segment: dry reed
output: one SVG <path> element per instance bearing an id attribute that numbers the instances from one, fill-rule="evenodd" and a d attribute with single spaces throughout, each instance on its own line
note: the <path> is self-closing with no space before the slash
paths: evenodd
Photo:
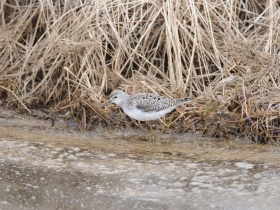
<path id="1" fill-rule="evenodd" d="M 164 120 L 167 130 L 176 128 L 179 132 L 185 132 L 190 129 L 219 137 L 233 138 L 246 136 L 257 142 L 278 141 L 280 130 L 279 126 L 280 102 L 279 86 L 280 26 L 280 5 L 278 0 L 235 1 L 211 0 L 185 0 L 181 1 L 163 0 L 136 0 L 132 1 L 124 0 L 86 0 L 82 1 L 42 0 L 2 0 L 1 4 L 0 33 L 0 100 L 8 107 L 28 110 L 30 113 L 34 108 L 47 107 L 53 114 L 69 112 L 80 122 L 82 129 L 92 129 L 99 123 L 114 126 L 138 126 L 138 123 L 125 117 L 118 107 L 113 107 L 100 110 L 95 109 L 106 100 L 106 95 L 113 89 L 120 88 L 130 93 L 151 92 L 172 97 L 183 97 L 190 96 L 194 99 L 187 108 L 169 114 Z"/>

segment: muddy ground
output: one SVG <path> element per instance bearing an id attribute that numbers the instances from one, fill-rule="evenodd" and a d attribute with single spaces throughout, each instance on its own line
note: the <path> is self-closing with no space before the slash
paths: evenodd
<path id="1" fill-rule="evenodd" d="M 163 135 L 160 141 L 143 141 L 143 137 L 149 134 L 149 130 L 111 130 L 100 127 L 93 131 L 81 132 L 73 121 L 57 117 L 52 126 L 52 119 L 45 117 L 35 117 L 0 108 L 0 209 L 166 209 L 278 209 L 280 202 L 279 198 L 280 190 L 280 149 L 272 145 L 260 145 L 245 141 L 229 141 L 207 138 L 192 134 L 169 134 Z"/>

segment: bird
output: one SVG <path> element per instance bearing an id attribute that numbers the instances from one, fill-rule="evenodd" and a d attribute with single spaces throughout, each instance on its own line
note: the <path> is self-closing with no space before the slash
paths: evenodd
<path id="1" fill-rule="evenodd" d="M 171 111 L 178 106 L 189 102 L 191 98 L 180 98 L 176 99 L 145 92 L 143 93 L 139 93 L 130 95 L 121 90 L 113 90 L 109 96 L 111 98 L 107 102 L 100 106 L 99 108 L 103 107 L 111 103 L 113 103 L 121 107 L 124 112 L 130 117 L 136 120 L 143 121 L 148 121 L 155 120 L 159 119 Z"/>

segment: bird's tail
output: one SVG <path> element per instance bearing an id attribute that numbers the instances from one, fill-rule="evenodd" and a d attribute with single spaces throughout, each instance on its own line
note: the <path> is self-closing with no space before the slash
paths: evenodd
<path id="1" fill-rule="evenodd" d="M 181 100 L 182 104 L 189 102 L 191 99 L 192 98 L 182 98 Z"/>

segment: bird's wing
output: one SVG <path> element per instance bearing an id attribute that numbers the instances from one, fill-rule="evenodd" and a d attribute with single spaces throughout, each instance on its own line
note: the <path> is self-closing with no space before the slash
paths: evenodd
<path id="1" fill-rule="evenodd" d="M 153 106 L 141 104 L 137 104 L 139 105 L 136 105 L 137 109 L 139 109 L 145 112 L 153 112 L 158 111 L 160 110 L 156 110 Z"/>
<path id="2" fill-rule="evenodd" d="M 137 108 L 145 112 L 155 112 L 163 110 L 171 106 L 176 105 L 173 100 L 163 96 L 160 96 L 149 93 L 143 94 L 139 93 L 141 94 L 134 95 L 140 100 L 137 100 L 136 108 Z"/>

